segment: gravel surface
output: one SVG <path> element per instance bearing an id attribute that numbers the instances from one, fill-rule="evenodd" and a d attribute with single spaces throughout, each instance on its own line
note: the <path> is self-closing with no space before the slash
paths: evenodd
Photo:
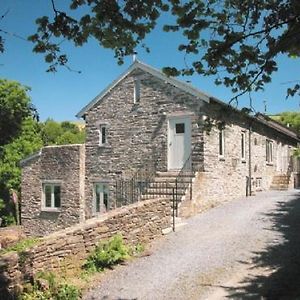
<path id="1" fill-rule="evenodd" d="M 239 284 L 250 274 L 251 267 L 256 270 L 263 266 L 263 272 L 275 272 L 275 267 L 263 265 L 256 260 L 267 250 L 277 245 L 283 245 L 286 241 L 285 233 L 279 229 L 278 222 L 274 217 L 277 213 L 282 214 L 279 210 L 294 202 L 298 197 L 300 203 L 300 191 L 293 190 L 284 192 L 273 191 L 260 193 L 256 196 L 231 201 L 186 220 L 187 224 L 176 231 L 153 243 L 151 255 L 133 260 L 124 266 L 118 266 L 112 271 L 108 271 L 96 287 L 85 294 L 84 299 L 212 299 L 224 298 L 231 294 L 233 298 L 244 299 L 250 292 L 243 286 L 244 296 L 236 291 L 242 292 Z M 257 297 L 257 291 L 251 291 L 253 295 Z M 231 286 L 223 286 L 229 282 Z M 220 288 L 227 291 L 220 292 Z M 251 278 L 255 278 L 256 273 Z M 253 287 L 257 283 L 253 282 Z"/>

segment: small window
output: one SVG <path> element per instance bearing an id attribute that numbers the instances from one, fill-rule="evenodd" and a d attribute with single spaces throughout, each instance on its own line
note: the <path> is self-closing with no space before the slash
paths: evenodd
<path id="1" fill-rule="evenodd" d="M 61 188 L 59 184 L 55 184 L 47 183 L 48 184 L 43 184 L 43 208 L 56 209 L 61 207 Z"/>
<path id="2" fill-rule="evenodd" d="M 109 192 L 109 188 L 107 184 L 101 183 L 95 183 L 94 186 L 94 213 L 105 212 L 108 210 Z"/>
<path id="3" fill-rule="evenodd" d="M 185 133 L 185 124 L 183 123 L 177 123 L 176 126 L 176 134 L 181 134 Z"/>
<path id="4" fill-rule="evenodd" d="M 101 146 L 106 144 L 107 142 L 107 129 L 106 125 L 100 125 L 99 134 L 99 145 Z"/>
<path id="5" fill-rule="evenodd" d="M 266 162 L 270 164 L 274 163 L 273 162 L 273 142 L 270 140 L 266 140 Z"/>
<path id="6" fill-rule="evenodd" d="M 135 80 L 134 83 L 134 104 L 138 103 L 139 101 L 140 103 L 140 80 Z"/>
<path id="7" fill-rule="evenodd" d="M 242 132 L 241 135 L 241 157 L 242 161 L 245 161 L 246 159 L 246 136 L 245 132 Z"/>
<path id="8" fill-rule="evenodd" d="M 220 157 L 224 157 L 224 152 L 225 154 L 224 148 L 225 144 L 224 137 L 224 130 L 222 129 L 220 130 L 219 131 L 219 155 Z"/>

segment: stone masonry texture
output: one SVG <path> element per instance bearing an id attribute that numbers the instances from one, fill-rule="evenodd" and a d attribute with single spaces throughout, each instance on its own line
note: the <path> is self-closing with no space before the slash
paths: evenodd
<path id="1" fill-rule="evenodd" d="M 167 172 L 168 122 L 168 117 L 174 113 L 186 115 L 191 115 L 192 127 L 192 146 L 199 142 L 203 148 L 202 137 L 202 131 L 199 123 L 201 119 L 199 114 L 203 101 L 184 92 L 145 72 L 136 70 L 121 81 L 101 100 L 88 111 L 85 116 L 87 136 L 86 143 L 86 184 L 85 188 L 86 214 L 89 218 L 92 213 L 93 182 L 109 182 L 111 187 L 111 199 L 114 199 L 114 180 L 119 177 L 130 179 L 137 168 L 141 167 L 150 159 L 158 160 L 158 170 Z M 99 147 L 99 127 L 102 123 L 107 126 L 107 145 Z M 140 80 L 140 101 L 134 105 L 134 80 Z M 109 204 L 114 207 L 113 201 Z"/>
<path id="2" fill-rule="evenodd" d="M 69 270 L 80 267 L 98 242 L 108 239 L 117 233 L 123 236 L 125 243 L 132 245 L 140 243 L 144 244 L 157 237 L 161 236 L 163 229 L 170 227 L 171 221 L 171 209 L 169 203 L 166 199 L 155 199 L 153 200 L 147 200 L 116 209 L 105 214 L 100 217 L 90 219 L 84 223 L 73 226 L 65 230 L 62 230 L 43 238 L 39 244 L 29 249 L 19 257 L 17 253 L 8 253 L 0 257 L 0 300 L 14 299 L 18 293 L 22 288 L 24 281 L 29 280 L 35 274 L 40 271 L 52 271 L 57 273 L 66 268 Z"/>
<path id="3" fill-rule="evenodd" d="M 145 166 L 149 160 L 157 161 L 158 171 L 167 171 L 168 143 L 168 119 L 175 115 L 190 115 L 192 125 L 191 150 L 197 145 L 197 154 L 192 154 L 192 160 L 197 164 L 196 175 L 193 185 L 193 200 L 182 204 L 181 208 L 188 211 L 182 215 L 193 214 L 202 209 L 213 206 L 220 202 L 245 195 L 246 191 L 246 180 L 251 169 L 252 191 L 269 190 L 273 176 L 288 171 L 287 165 L 280 169 L 277 157 L 284 157 L 286 162 L 297 142 L 283 134 L 242 113 L 228 107 L 211 98 L 209 104 L 140 69 L 136 69 L 121 80 L 100 100 L 93 105 L 85 114 L 87 136 L 85 145 L 46 147 L 41 150 L 41 155 L 31 160 L 23 167 L 22 186 L 22 213 L 24 227 L 28 234 L 43 235 L 93 217 L 93 188 L 95 183 L 106 183 L 109 187 L 109 209 L 115 209 L 115 183 L 118 178 L 130 179 L 138 168 Z M 62 210 L 58 213 L 41 211 L 41 195 L 42 183 L 47 180 L 62 180 Z M 225 137 L 225 154 L 223 158 L 218 156 L 219 142 L 218 136 L 220 121 L 223 125 Z M 273 141 L 273 163 L 266 164 L 266 139 Z M 99 146 L 99 128 L 106 125 L 107 144 Z M 134 85 L 137 79 L 140 83 L 140 101 L 134 104 Z M 245 161 L 241 160 L 241 133 L 245 133 Z M 249 138 L 251 134 L 251 168 L 249 158 Z M 207 118 L 215 125 L 211 128 L 207 128 Z"/>
<path id="4" fill-rule="evenodd" d="M 219 120 L 224 122 L 225 146 L 225 154 L 223 158 L 219 158 L 219 130 L 216 125 L 209 131 L 204 131 L 204 172 L 198 172 L 193 184 L 194 190 L 194 195 L 193 200 L 199 211 L 216 205 L 221 202 L 246 195 L 246 178 L 249 174 L 249 134 L 251 143 L 251 166 L 252 192 L 257 192 L 269 189 L 274 175 L 288 172 L 288 162 L 293 150 L 296 146 L 296 142 L 275 130 L 255 121 L 240 113 L 232 110 L 226 111 L 223 105 L 211 102 L 202 109 L 208 117 L 215 121 Z M 266 141 L 267 139 L 273 142 L 273 163 L 266 163 Z M 243 131 L 245 134 L 245 146 L 246 151 L 245 160 L 241 159 L 241 135 Z M 279 167 L 277 157 L 283 157 L 285 164 L 281 170 Z M 248 132 L 251 125 L 251 133 Z"/>
<path id="5" fill-rule="evenodd" d="M 45 235 L 83 221 L 85 219 L 84 214 L 84 149 L 84 145 L 67 145 L 65 146 L 51 146 L 42 148 L 41 153 L 29 161 L 22 167 L 22 186 L 21 190 L 22 204 L 21 210 L 22 214 L 22 223 L 26 234 L 37 236 Z M 61 208 L 57 211 L 46 211 L 42 209 L 42 183 L 59 182 L 61 186 Z"/>

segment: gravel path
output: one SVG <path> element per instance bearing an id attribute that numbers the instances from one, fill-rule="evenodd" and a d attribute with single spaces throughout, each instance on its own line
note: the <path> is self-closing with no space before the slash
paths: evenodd
<path id="1" fill-rule="evenodd" d="M 139 258 L 130 262 L 125 266 L 119 266 L 114 270 L 106 273 L 97 287 L 86 293 L 84 299 L 153 299 L 157 300 L 164 299 L 221 299 L 233 294 L 232 290 L 223 284 L 228 283 L 232 286 L 239 287 L 238 283 L 250 274 L 250 265 L 259 268 L 255 261 L 267 248 L 286 243 L 284 233 L 279 230 L 273 215 L 285 205 L 289 205 L 298 198 L 300 203 L 300 190 L 297 191 L 275 192 L 264 192 L 252 197 L 235 200 L 205 212 L 187 220 L 187 224 L 169 235 L 155 242 L 150 256 Z M 264 272 L 270 272 L 270 268 L 264 267 Z M 237 299 L 247 298 L 236 296 Z"/>

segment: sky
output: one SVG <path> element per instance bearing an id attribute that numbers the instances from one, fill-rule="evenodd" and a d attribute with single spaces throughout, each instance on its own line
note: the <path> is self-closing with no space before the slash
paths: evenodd
<path id="1" fill-rule="evenodd" d="M 23 39 L 14 37 L 12 33 L 25 38 L 31 34 L 35 33 L 35 19 L 43 15 L 51 15 L 51 0 L 1 0 L 0 16 L 8 10 L 8 14 L 0 21 L 0 29 L 11 33 L 2 35 L 5 39 L 5 52 L 0 55 L 0 78 L 15 80 L 31 88 L 29 94 L 33 103 L 36 107 L 42 121 L 51 118 L 58 121 L 69 120 L 76 120 L 75 115 L 107 86 L 131 65 L 133 57 L 128 57 L 123 65 L 119 66 L 112 50 L 102 48 L 94 40 L 81 47 L 76 48 L 67 42 L 63 44 L 64 49 L 68 55 L 70 67 L 75 70 L 81 70 L 80 74 L 60 67 L 56 74 L 46 72 L 48 66 L 44 61 L 43 56 L 32 52 L 33 44 Z M 272 77 L 272 82 L 265 87 L 265 91 L 252 94 L 253 105 L 256 111 L 264 112 L 264 101 L 266 101 L 268 114 L 276 114 L 283 111 L 299 111 L 300 99 L 299 95 L 293 98 L 285 99 L 288 82 L 299 79 L 300 59 L 289 59 L 285 57 L 279 57 L 279 71 Z M 181 37 L 176 34 L 163 33 L 160 25 L 147 37 L 146 42 L 152 51 L 148 53 L 139 49 L 137 59 L 158 69 L 167 66 L 184 67 L 183 54 L 176 50 Z M 198 75 L 181 78 L 189 81 L 192 85 L 200 90 L 225 102 L 229 101 L 233 97 L 230 89 L 220 86 L 215 86 L 212 77 L 205 77 Z M 249 106 L 249 96 L 245 96 L 239 99 L 239 107 Z M 58 0 L 57 5 L 65 4 L 67 0 Z"/>

